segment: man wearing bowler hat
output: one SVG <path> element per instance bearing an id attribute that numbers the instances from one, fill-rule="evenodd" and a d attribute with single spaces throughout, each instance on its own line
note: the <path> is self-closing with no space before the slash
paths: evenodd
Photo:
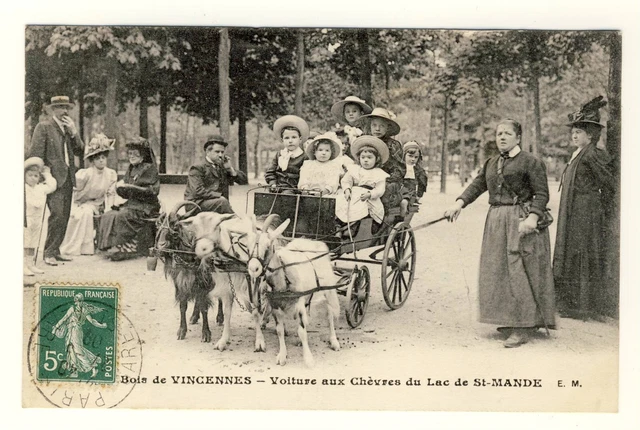
<path id="1" fill-rule="evenodd" d="M 234 213 L 229 202 L 229 185 L 234 183 L 243 184 L 248 183 L 246 174 L 232 167 L 229 157 L 225 156 L 225 151 L 228 144 L 221 136 L 215 135 L 204 144 L 205 156 L 205 162 L 190 167 L 187 185 L 184 196 L 186 200 L 192 201 L 198 204 L 202 211 L 211 211 L 219 213 Z"/>
<path id="2" fill-rule="evenodd" d="M 84 149 L 84 145 L 73 121 L 67 113 L 74 106 L 67 96 L 56 96 L 51 98 L 51 102 L 48 106 L 52 116 L 38 123 L 34 130 L 30 145 L 29 157 L 39 157 L 44 160 L 45 165 L 50 167 L 52 176 L 56 179 L 57 187 L 55 191 L 47 196 L 47 203 L 50 213 L 48 220 L 48 229 L 44 252 L 44 262 L 49 265 L 57 265 L 59 261 L 71 261 L 71 258 L 60 254 L 59 248 L 65 236 L 70 213 L 76 168 L 74 159 L 75 155 L 82 156 Z"/>

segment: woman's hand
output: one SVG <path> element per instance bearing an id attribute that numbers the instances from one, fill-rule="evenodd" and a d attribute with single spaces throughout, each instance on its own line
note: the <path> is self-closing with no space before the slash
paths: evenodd
<path id="1" fill-rule="evenodd" d="M 351 200 L 351 189 L 347 189 L 345 190 L 344 191 L 344 195 L 346 200 L 349 201 Z"/>
<path id="2" fill-rule="evenodd" d="M 368 191 L 362 194 L 361 193 L 360 199 L 361 201 L 365 201 L 370 199 L 371 197 L 371 193 L 372 192 Z"/>
<path id="3" fill-rule="evenodd" d="M 461 211 L 464 204 L 464 202 L 460 199 L 458 199 L 453 205 L 444 212 L 444 217 L 448 218 L 449 222 L 454 222 L 458 217 Z"/>
<path id="4" fill-rule="evenodd" d="M 518 230 L 521 235 L 526 235 L 534 232 L 538 232 L 537 227 L 538 218 L 538 214 L 530 213 L 528 217 L 519 223 Z"/>
<path id="5" fill-rule="evenodd" d="M 124 180 L 119 180 L 116 184 L 116 188 L 121 187 L 124 185 L 125 185 Z"/>

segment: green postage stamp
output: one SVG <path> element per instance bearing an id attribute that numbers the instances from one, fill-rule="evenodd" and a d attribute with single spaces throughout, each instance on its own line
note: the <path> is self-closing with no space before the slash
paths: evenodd
<path id="1" fill-rule="evenodd" d="M 71 287 L 41 286 L 39 293 L 39 316 L 37 360 L 36 373 L 38 381 L 89 381 L 106 384 L 115 383 L 116 367 L 118 289 L 114 287 Z"/>

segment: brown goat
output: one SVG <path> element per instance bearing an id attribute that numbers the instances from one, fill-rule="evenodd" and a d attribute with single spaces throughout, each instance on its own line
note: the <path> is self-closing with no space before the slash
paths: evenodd
<path id="1" fill-rule="evenodd" d="M 180 324 L 177 336 L 178 341 L 184 339 L 187 331 L 186 312 L 189 301 L 195 301 L 194 309 L 190 320 L 190 324 L 197 324 L 200 315 L 202 315 L 202 329 L 201 342 L 211 342 L 211 333 L 208 320 L 208 310 L 211 303 L 208 294 L 213 290 L 215 285 L 209 273 L 192 252 L 195 239 L 190 229 L 183 226 L 179 221 L 178 211 L 184 206 L 193 205 L 199 209 L 195 203 L 185 201 L 177 204 L 170 213 L 159 217 L 155 245 L 159 258 L 163 261 L 165 278 L 171 278 L 175 288 L 175 299 L 180 308 Z M 218 320 L 223 320 L 223 313 L 221 305 L 217 315 Z"/>

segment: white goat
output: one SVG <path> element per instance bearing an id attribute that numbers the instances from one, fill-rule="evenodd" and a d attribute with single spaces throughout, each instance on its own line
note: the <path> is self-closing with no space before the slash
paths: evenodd
<path id="1" fill-rule="evenodd" d="M 250 219 L 238 217 L 232 214 L 223 215 L 211 212 L 202 212 L 196 216 L 184 221 L 189 223 L 195 234 L 196 240 L 195 253 L 204 261 L 218 251 L 236 259 L 240 262 L 247 263 L 250 257 L 250 244 L 255 244 L 258 235 L 255 218 Z M 221 299 L 223 306 L 224 320 L 222 336 L 214 347 L 221 351 L 225 350 L 230 339 L 231 331 L 231 318 L 234 296 L 243 307 L 251 312 L 254 322 L 256 334 L 255 347 L 255 352 L 264 352 L 266 348 L 261 326 L 263 316 L 257 307 L 255 301 L 251 303 L 246 273 L 234 272 L 212 271 L 211 275 L 216 287 L 209 293 L 211 298 Z M 260 236 L 260 242 L 275 242 L 289 224 L 288 219 L 274 230 Z M 271 216 L 265 220 L 262 228 L 267 231 L 276 216 Z"/>
<path id="2" fill-rule="evenodd" d="M 247 267 L 253 283 L 264 273 L 263 283 L 271 293 L 269 302 L 276 324 L 280 349 L 277 356 L 277 364 L 286 365 L 287 353 L 285 340 L 284 319 L 286 313 L 293 311 L 294 318 L 298 320 L 298 335 L 302 344 L 305 364 L 313 368 L 314 360 L 308 345 L 307 329 L 309 320 L 305 304 L 311 297 L 307 295 L 291 298 L 278 298 L 279 293 L 308 291 L 318 286 L 336 286 L 340 279 L 333 271 L 327 245 L 321 242 L 305 239 L 296 239 L 283 247 L 277 245 L 274 235 L 269 235 L 270 243 L 265 243 L 259 235 L 257 246 L 252 247 L 252 257 Z M 329 322 L 329 340 L 331 348 L 336 351 L 341 348 L 335 332 L 335 320 L 341 312 L 336 289 L 332 288 L 314 293 L 324 299 L 327 306 L 327 315 Z"/>

